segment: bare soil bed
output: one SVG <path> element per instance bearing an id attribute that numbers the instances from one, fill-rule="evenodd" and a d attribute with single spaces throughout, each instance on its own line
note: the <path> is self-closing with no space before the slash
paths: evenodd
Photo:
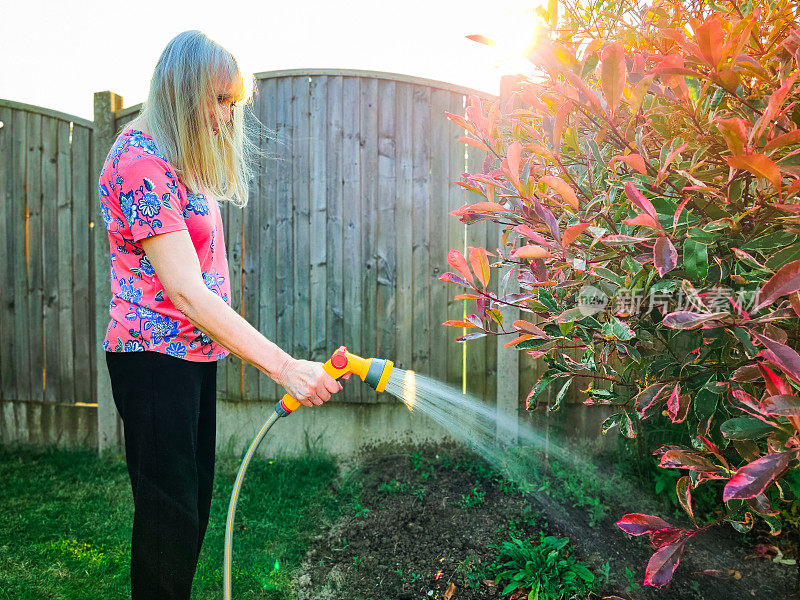
<path id="1" fill-rule="evenodd" d="M 671 583 L 660 590 L 641 585 L 652 549 L 644 538 L 629 538 L 613 522 L 627 512 L 641 512 L 641 506 L 611 505 L 607 515 L 591 524 L 586 509 L 553 499 L 559 496 L 543 493 L 522 494 L 494 475 L 484 461 L 451 446 L 416 448 L 380 447 L 367 450 L 339 480 L 339 493 L 353 505 L 337 523 L 331 523 L 312 540 L 294 585 L 298 600 L 371 600 L 464 599 L 484 600 L 502 598 L 503 582 L 495 586 L 490 567 L 496 556 L 495 545 L 514 537 L 538 540 L 540 532 L 569 539 L 575 555 L 598 576 L 596 588 L 587 598 L 614 596 L 634 600 L 736 600 L 750 598 L 776 600 L 793 597 L 796 566 L 774 562 L 769 556 L 753 558 L 756 543 L 782 546 L 784 559 L 795 557 L 786 539 L 771 537 L 757 529 L 744 537 L 725 525 L 713 528 L 691 540 Z M 527 599 L 527 593 L 511 597 Z"/>

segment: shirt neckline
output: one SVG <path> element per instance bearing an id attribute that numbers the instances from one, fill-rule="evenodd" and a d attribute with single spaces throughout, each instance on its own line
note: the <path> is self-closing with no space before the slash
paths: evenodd
<path id="1" fill-rule="evenodd" d="M 126 129 L 123 133 L 124 135 L 128 135 L 139 134 L 149 139 L 154 139 L 150 136 L 151 135 L 145 134 L 140 130 Z"/>

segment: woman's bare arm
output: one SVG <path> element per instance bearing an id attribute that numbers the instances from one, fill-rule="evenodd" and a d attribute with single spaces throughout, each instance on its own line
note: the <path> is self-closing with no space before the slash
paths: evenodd
<path id="1" fill-rule="evenodd" d="M 343 387 L 325 372 L 320 363 L 294 359 L 275 344 L 267 339 L 218 296 L 205 286 L 197 254 L 187 231 L 182 230 L 158 235 L 140 240 L 142 246 L 170 300 L 187 318 L 196 327 L 232 353 L 253 365 L 273 379 L 305 406 L 320 405 Z"/>

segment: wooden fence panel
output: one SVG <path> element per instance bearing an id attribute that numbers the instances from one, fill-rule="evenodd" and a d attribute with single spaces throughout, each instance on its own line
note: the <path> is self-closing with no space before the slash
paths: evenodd
<path id="1" fill-rule="evenodd" d="M 73 339 L 75 395 L 76 401 L 86 403 L 95 401 L 94 387 L 95 377 L 95 348 L 99 341 L 95 340 L 94 312 L 95 280 L 90 231 L 96 220 L 102 226 L 97 213 L 97 187 L 91 167 L 91 129 L 74 123 L 71 132 L 70 158 L 69 162 L 70 172 L 64 176 L 69 177 L 71 186 L 72 216 L 72 251 L 73 255 L 71 280 L 72 290 L 72 319 L 74 335 L 69 335 Z M 100 265 L 100 269 L 107 269 L 107 265 Z"/>
<path id="2" fill-rule="evenodd" d="M 59 353 L 59 339 L 60 335 L 59 320 L 59 293 L 58 272 L 60 248 L 67 245 L 69 238 L 59 241 L 57 184 L 58 120 L 48 117 L 42 117 L 42 139 L 41 170 L 42 226 L 41 235 L 37 242 L 41 244 L 42 270 L 42 316 L 44 355 L 44 398 L 50 402 L 57 401 L 59 395 L 67 396 L 68 401 L 73 401 L 73 393 L 66 394 L 65 388 L 72 383 L 71 372 L 69 377 L 61 380 Z"/>
<path id="3" fill-rule="evenodd" d="M 27 139 L 25 171 L 25 203 L 27 210 L 27 225 L 25 233 L 26 247 L 28 308 L 29 354 L 31 379 L 30 396 L 32 400 L 44 400 L 43 289 L 42 228 L 42 114 L 29 114 L 27 121 Z"/>
<path id="4" fill-rule="evenodd" d="M 396 356 L 396 276 L 397 264 L 395 250 L 396 229 L 395 192 L 397 183 L 396 168 L 395 98 L 396 90 L 396 82 L 381 80 L 378 85 L 378 159 L 377 168 L 378 190 L 376 257 L 376 279 L 377 289 L 376 294 L 377 332 L 375 356 L 395 360 Z"/>
<path id="5" fill-rule="evenodd" d="M 259 81 L 258 106 L 258 116 L 263 126 L 260 142 L 263 152 L 260 161 L 259 185 L 260 219 L 259 246 L 260 255 L 258 276 L 259 280 L 259 316 L 258 329 L 271 341 L 276 341 L 276 265 L 279 258 L 276 249 L 276 206 L 278 199 L 276 195 L 278 163 L 277 159 L 276 118 L 277 81 L 273 79 Z M 261 372 L 258 381 L 260 398 L 268 400 L 277 398 L 278 389 L 273 380 Z"/>
<path id="6" fill-rule="evenodd" d="M 326 303 L 326 338 L 329 349 L 344 344 L 344 298 L 343 293 L 344 249 L 342 244 L 343 232 L 343 188 L 342 184 L 343 166 L 343 158 L 341 150 L 344 138 L 342 95 L 343 77 L 331 75 L 327 80 L 327 114 L 326 166 L 326 256 L 327 260 L 326 277 L 327 284 Z M 343 394 L 349 393 L 349 385 Z"/>
<path id="7" fill-rule="evenodd" d="M 71 179 L 71 138 L 70 124 L 60 120 L 57 124 L 57 175 L 56 179 L 57 219 L 57 236 L 59 243 L 56 274 L 58 301 L 58 316 L 59 386 L 61 390 L 58 401 L 71 403 L 75 402 L 74 345 L 73 340 L 74 336 L 72 284 L 72 264 L 74 260 L 74 253 L 72 235 L 72 225 L 74 201 L 72 196 Z"/>
<path id="8" fill-rule="evenodd" d="M 309 174 L 310 246 L 309 250 L 310 270 L 310 296 L 309 300 L 310 312 L 310 359 L 324 362 L 337 346 L 335 340 L 326 340 L 326 292 L 325 287 L 327 276 L 326 186 L 327 182 L 326 164 L 327 100 L 327 76 L 310 77 L 309 108 Z"/>
<path id="9" fill-rule="evenodd" d="M 262 202 L 260 192 L 260 178 L 256 175 L 251 179 L 248 201 L 247 205 L 242 212 L 243 226 L 243 241 L 242 252 L 243 284 L 243 315 L 254 327 L 258 327 L 260 321 L 259 306 L 259 291 L 262 280 L 259 276 L 259 264 L 262 259 L 262 251 L 260 241 L 260 216 L 262 209 Z M 242 361 L 243 374 L 242 381 L 242 398 L 256 401 L 259 397 L 259 370 L 250 364 Z M 255 114 L 249 112 L 245 114 L 249 126 L 260 137 L 260 128 L 254 118 Z"/>
<path id="10" fill-rule="evenodd" d="M 412 251 L 412 200 L 413 196 L 412 163 L 413 136 L 412 131 L 412 86 L 408 83 L 398 83 L 396 89 L 396 113 L 395 117 L 396 139 L 396 185 L 395 189 L 396 241 L 395 256 L 397 271 L 395 306 L 397 307 L 396 354 L 394 359 L 397 366 L 406 369 L 412 369 L 413 316 L 414 300 L 412 294 L 413 290 Z"/>
<path id="11" fill-rule="evenodd" d="M 0 106 L 0 121 L 3 125 L 0 129 L 0 324 L 0 398 L 17 398 L 17 380 L 16 349 L 18 342 L 15 335 L 15 323 L 16 319 L 14 291 L 15 282 L 14 277 L 16 257 L 16 246 L 17 238 L 14 234 L 14 229 L 17 218 L 14 209 L 12 180 L 13 180 L 12 111 L 8 108 Z"/>

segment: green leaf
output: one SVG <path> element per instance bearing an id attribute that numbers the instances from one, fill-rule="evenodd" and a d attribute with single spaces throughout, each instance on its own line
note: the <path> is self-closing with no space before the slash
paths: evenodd
<path id="1" fill-rule="evenodd" d="M 753 417 L 735 417 L 727 420 L 721 424 L 720 430 L 725 438 L 733 440 L 755 440 L 775 431 L 776 428 Z"/>
<path id="2" fill-rule="evenodd" d="M 626 341 L 635 337 L 635 333 L 627 324 L 612 316 L 609 321 L 604 322 L 601 332 L 602 336 L 608 339 L 616 339 L 622 341 Z"/>
<path id="3" fill-rule="evenodd" d="M 695 412 L 698 416 L 707 417 L 715 412 L 719 398 L 714 382 L 709 382 L 700 389 L 696 394 L 694 398 L 694 408 Z"/>
<path id="4" fill-rule="evenodd" d="M 551 412 L 555 412 L 559 409 L 563 399 L 565 396 L 573 380 L 574 379 L 570 378 L 566 382 L 561 388 L 557 394 L 555 400 L 554 405 L 550 409 Z"/>
<path id="5" fill-rule="evenodd" d="M 695 281 L 705 279 L 708 274 L 708 256 L 707 245 L 698 242 L 692 239 L 686 239 L 683 244 L 683 259 L 684 267 L 689 278 Z"/>

